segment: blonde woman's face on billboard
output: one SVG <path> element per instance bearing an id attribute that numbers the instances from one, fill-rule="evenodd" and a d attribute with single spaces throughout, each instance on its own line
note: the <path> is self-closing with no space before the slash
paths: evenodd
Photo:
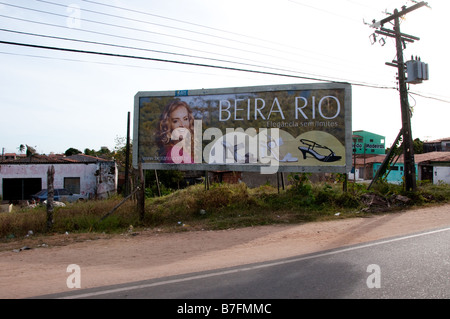
<path id="1" fill-rule="evenodd" d="M 172 131 L 177 128 L 189 128 L 189 115 L 187 109 L 181 106 L 177 108 L 170 114 L 170 119 L 171 129 Z"/>

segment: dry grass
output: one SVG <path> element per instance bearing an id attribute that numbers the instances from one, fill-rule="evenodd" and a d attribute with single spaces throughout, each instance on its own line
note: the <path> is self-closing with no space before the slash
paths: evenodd
<path id="1" fill-rule="evenodd" d="M 244 184 L 214 184 L 206 191 L 203 185 L 194 185 L 159 198 L 146 198 L 145 220 L 139 220 L 136 202 L 132 200 L 126 202 L 110 216 L 100 222 L 101 218 L 115 207 L 123 199 L 118 196 L 107 200 L 79 202 L 55 209 L 52 234 L 77 233 L 114 233 L 126 231 L 130 226 L 162 229 L 168 231 L 182 231 L 196 229 L 218 229 L 233 228 L 280 223 L 298 223 L 319 220 L 360 216 L 363 205 L 360 199 L 367 190 L 362 185 L 350 185 L 348 192 L 342 192 L 342 184 L 311 184 L 307 181 L 302 181 L 279 193 L 276 187 L 264 186 L 251 189 Z M 0 213 L 0 239 L 6 241 L 25 237 L 30 230 L 35 234 L 48 234 L 46 230 L 46 208 L 42 206 L 32 209 L 16 209 L 11 213 Z M 410 205 L 448 202 L 450 198 L 450 185 L 421 185 L 417 193 L 408 195 L 412 198 Z M 381 190 L 373 190 L 384 196 L 390 196 L 400 190 L 397 186 L 382 185 Z M 337 211 L 340 216 L 334 216 Z"/>

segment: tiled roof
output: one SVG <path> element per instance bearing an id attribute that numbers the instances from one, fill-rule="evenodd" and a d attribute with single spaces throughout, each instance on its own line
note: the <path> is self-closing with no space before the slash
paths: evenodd
<path id="1" fill-rule="evenodd" d="M 88 163 L 97 162 L 107 162 L 112 161 L 112 160 L 94 156 L 82 154 L 75 154 L 77 155 L 72 155 L 65 158 L 68 159 L 73 160 L 79 162 L 85 162 L 83 163 L 90 162 Z"/>
<path id="2" fill-rule="evenodd" d="M 416 154 L 414 156 L 414 160 L 416 164 L 428 162 L 450 162 L 450 152 L 428 152 L 430 153 Z M 382 163 L 386 156 L 387 155 L 382 155 L 368 156 L 364 159 L 364 155 L 361 155 L 356 157 L 356 164 L 361 165 L 375 163 Z M 393 160 L 398 163 L 404 163 L 404 156 L 400 154 L 400 157 Z"/>
<path id="3" fill-rule="evenodd" d="M 450 141 L 450 137 L 446 137 L 448 138 L 443 138 L 429 141 L 425 141 L 423 142 L 424 144 L 431 143 L 439 143 L 443 141 Z"/>
<path id="4" fill-rule="evenodd" d="M 427 153 L 419 154 L 415 155 L 415 160 L 417 163 L 424 162 L 450 162 L 450 152 L 431 152 Z"/>
<path id="5" fill-rule="evenodd" d="M 33 156 L 6 160 L 0 163 L 15 164 L 59 164 L 82 163 L 110 162 L 114 160 L 105 159 L 87 155 L 81 154 L 74 155 L 70 156 L 66 156 L 62 154 L 42 155 L 34 154 Z"/>

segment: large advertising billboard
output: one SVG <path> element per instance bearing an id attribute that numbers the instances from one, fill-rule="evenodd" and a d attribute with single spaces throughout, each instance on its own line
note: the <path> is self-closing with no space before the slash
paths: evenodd
<path id="1" fill-rule="evenodd" d="M 157 91 L 139 92 L 135 95 L 133 150 L 133 163 L 136 168 L 141 161 L 143 169 L 185 170 L 256 171 L 266 174 L 281 172 L 326 172 L 347 173 L 351 167 L 351 150 L 352 140 L 351 117 L 351 85 L 346 83 L 322 83 L 320 84 L 301 84 L 173 91 Z"/>

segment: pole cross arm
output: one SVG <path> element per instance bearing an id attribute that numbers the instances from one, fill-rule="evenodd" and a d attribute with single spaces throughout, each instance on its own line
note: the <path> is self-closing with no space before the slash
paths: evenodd
<path id="1" fill-rule="evenodd" d="M 381 30 L 376 30 L 375 33 L 381 35 L 395 38 L 397 36 L 395 32 L 396 31 L 388 30 L 390 29 L 381 28 Z M 402 40 L 413 43 L 414 41 L 418 41 L 421 39 L 418 37 L 414 36 L 403 33 L 400 33 Z"/>
<path id="2" fill-rule="evenodd" d="M 376 28 L 382 27 L 385 24 L 395 19 L 405 15 L 415 10 L 424 6 L 425 6 L 429 7 L 427 2 L 423 1 L 421 2 L 416 4 L 408 8 L 404 8 L 399 12 L 396 10 L 394 14 L 386 18 L 372 24 L 371 27 Z"/>

